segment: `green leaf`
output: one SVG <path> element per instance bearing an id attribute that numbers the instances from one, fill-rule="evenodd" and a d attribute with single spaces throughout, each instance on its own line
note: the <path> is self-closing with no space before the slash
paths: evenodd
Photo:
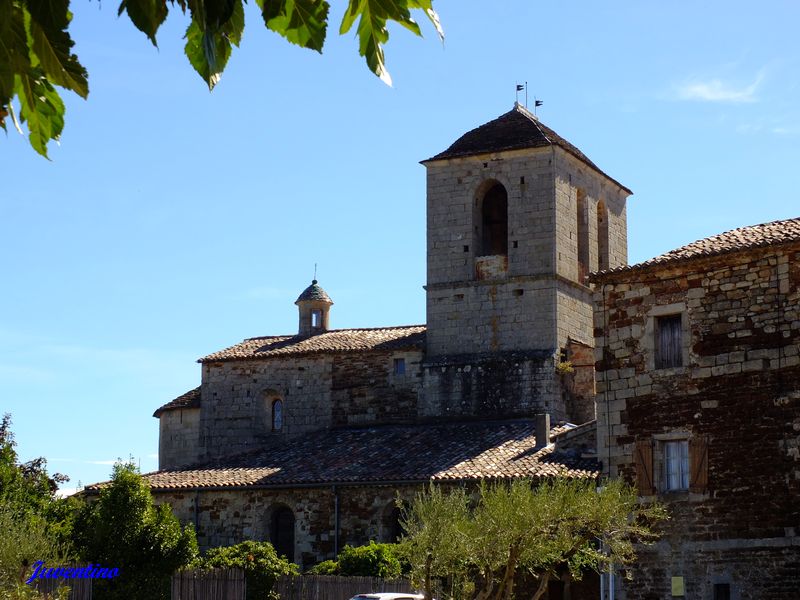
<path id="1" fill-rule="evenodd" d="M 21 108 L 20 117 L 23 122 L 27 122 L 30 143 L 37 152 L 47 158 L 47 143 L 52 139 L 57 140 L 63 130 L 65 107 L 60 97 L 41 70 L 37 68 L 25 73 L 18 74 L 15 78 L 15 90 L 20 99 Z"/>
<path id="2" fill-rule="evenodd" d="M 411 17 L 410 9 L 422 9 L 434 25 L 439 35 L 443 40 L 443 32 L 437 15 L 432 8 L 432 0 L 350 0 L 340 26 L 340 33 L 343 34 L 349 31 L 358 18 L 357 35 L 359 39 L 359 52 L 366 60 L 369 68 L 387 84 L 391 86 L 391 77 L 386 69 L 383 46 L 388 41 L 389 35 L 386 25 L 387 21 L 394 21 L 411 31 L 416 35 L 422 35 L 419 26 Z"/>
<path id="3" fill-rule="evenodd" d="M 118 10 L 118 16 L 127 11 L 129 17 L 135 26 L 141 31 L 146 34 L 151 41 L 153 45 L 157 47 L 156 34 L 159 28 L 166 18 L 168 11 L 166 0 L 122 0 Z"/>
<path id="4" fill-rule="evenodd" d="M 23 10 L 13 7 L 10 0 L 0 0 L 0 109 L 4 113 L 0 117 L 0 125 L 8 112 L 8 106 L 14 94 L 14 74 L 17 69 L 26 70 L 30 65 L 28 54 L 27 38 L 25 32 Z"/>
<path id="5" fill-rule="evenodd" d="M 302 47 L 312 49 L 321 53 L 326 35 L 328 14 L 330 6 L 326 0 L 257 0 L 267 27 L 283 36 L 289 41 Z"/>
<path id="6" fill-rule="evenodd" d="M 88 75 L 85 68 L 80 63 L 77 56 L 70 51 L 74 44 L 67 30 L 69 22 L 68 0 L 44 0 L 28 3 L 30 40 L 32 40 L 32 51 L 38 60 L 39 65 L 51 83 L 72 90 L 85 99 L 88 95 Z"/>
<path id="7" fill-rule="evenodd" d="M 185 36 L 187 40 L 185 47 L 185 52 L 191 64 L 207 84 L 210 91 L 217 84 L 228 60 L 231 52 L 231 44 L 226 34 L 219 30 L 215 32 L 209 29 L 203 32 L 197 21 L 193 19 L 188 28 Z"/>
<path id="8" fill-rule="evenodd" d="M 408 0 L 408 7 L 414 9 L 420 9 L 424 11 L 429 20 L 433 25 L 439 38 L 443 43 L 444 39 L 444 33 L 439 16 L 433 8 L 432 5 L 432 0 Z"/>
<path id="9" fill-rule="evenodd" d="M 227 22 L 222 25 L 221 30 L 224 35 L 226 35 L 230 42 L 238 47 L 241 41 L 243 31 L 245 23 L 242 0 L 236 0 L 233 7 L 231 14 Z"/>

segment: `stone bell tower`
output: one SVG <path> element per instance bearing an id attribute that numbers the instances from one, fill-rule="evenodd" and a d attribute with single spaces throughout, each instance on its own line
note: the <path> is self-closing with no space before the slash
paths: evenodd
<path id="1" fill-rule="evenodd" d="M 318 283 L 315 278 L 311 284 L 300 295 L 295 302 L 298 307 L 299 315 L 299 335 L 304 336 L 312 335 L 329 330 L 329 312 L 333 302 L 325 291 Z"/>
<path id="2" fill-rule="evenodd" d="M 427 170 L 427 384 L 431 387 L 429 413 L 527 414 L 546 409 L 556 417 L 565 416 L 553 359 L 570 339 L 592 343 L 592 294 L 584 277 L 591 271 L 627 264 L 625 203 L 631 191 L 601 171 L 580 150 L 540 122 L 537 117 L 517 103 L 511 111 L 463 135 L 446 150 L 423 162 Z"/>

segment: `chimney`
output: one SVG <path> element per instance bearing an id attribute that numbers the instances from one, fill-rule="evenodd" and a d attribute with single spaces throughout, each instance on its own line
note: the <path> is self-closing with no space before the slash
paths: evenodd
<path id="1" fill-rule="evenodd" d="M 538 450 L 545 447 L 549 444 L 550 426 L 550 416 L 547 412 L 543 414 L 538 414 L 534 416 L 535 422 L 535 445 L 534 449 Z"/>

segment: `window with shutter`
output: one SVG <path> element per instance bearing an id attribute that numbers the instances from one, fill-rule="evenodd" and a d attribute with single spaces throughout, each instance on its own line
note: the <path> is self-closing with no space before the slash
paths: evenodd
<path id="1" fill-rule="evenodd" d="M 653 460 L 652 441 L 648 439 L 636 441 L 634 451 L 634 458 L 636 470 L 636 485 L 640 495 L 645 496 L 651 495 L 655 493 L 655 488 L 653 480 Z"/>
<path id="2" fill-rule="evenodd" d="M 656 317 L 655 326 L 655 369 L 661 369 L 683 366 L 682 354 L 682 316 L 679 314 L 659 317 Z"/>

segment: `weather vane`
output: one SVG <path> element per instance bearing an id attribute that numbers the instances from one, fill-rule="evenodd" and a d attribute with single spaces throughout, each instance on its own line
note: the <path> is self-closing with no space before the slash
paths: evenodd
<path id="1" fill-rule="evenodd" d="M 516 84 L 516 103 L 519 104 L 519 92 L 525 90 L 525 101 L 523 105 L 526 109 L 528 105 L 528 83 L 527 81 L 523 84 Z M 534 96 L 534 115 L 536 115 L 536 108 L 537 108 L 543 105 L 543 101 L 538 99 Z"/>

